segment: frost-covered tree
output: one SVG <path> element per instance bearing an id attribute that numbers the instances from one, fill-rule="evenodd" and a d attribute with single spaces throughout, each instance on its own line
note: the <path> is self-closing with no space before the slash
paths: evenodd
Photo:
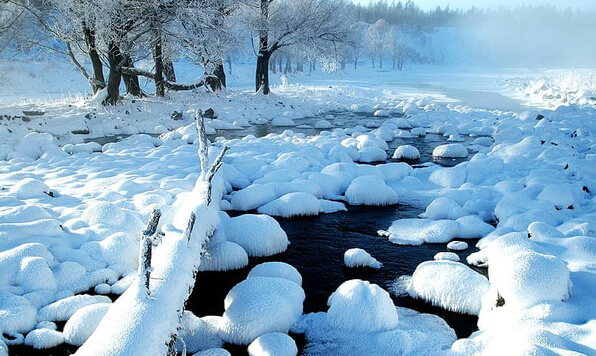
<path id="1" fill-rule="evenodd" d="M 397 25 L 392 25 L 389 30 L 389 40 L 391 47 L 392 69 L 402 69 L 406 54 L 406 46 L 401 29 Z"/>
<path id="2" fill-rule="evenodd" d="M 365 35 L 365 42 L 371 53 L 371 59 L 374 67 L 374 58 L 377 57 L 379 58 L 379 66 L 382 70 L 383 66 L 383 53 L 385 48 L 389 43 L 390 34 L 389 31 L 390 27 L 386 20 L 380 19 L 368 28 L 368 29 Z"/>
<path id="3" fill-rule="evenodd" d="M 255 81 L 256 90 L 268 94 L 270 90 L 268 77 L 269 61 L 273 53 L 281 48 L 293 46 L 297 52 L 307 58 L 319 58 L 328 63 L 337 60 L 338 44 L 350 42 L 351 37 L 352 25 L 350 8 L 345 0 L 257 0 L 248 3 L 244 8 L 247 12 L 248 23 L 258 41 L 257 58 Z"/>

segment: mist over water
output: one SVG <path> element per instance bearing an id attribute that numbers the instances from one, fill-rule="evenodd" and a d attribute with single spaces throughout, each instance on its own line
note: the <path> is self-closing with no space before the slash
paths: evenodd
<path id="1" fill-rule="evenodd" d="M 495 10 L 486 10 L 482 12 L 470 12 L 458 19 L 452 28 L 438 28 L 435 33 L 436 45 L 443 48 L 444 64 L 460 64 L 500 67 L 573 68 L 583 68 L 596 67 L 596 43 L 593 38 L 596 31 L 596 10 L 563 10 L 550 6 L 542 6 L 534 7 L 522 6 L 514 8 L 501 7 Z"/>

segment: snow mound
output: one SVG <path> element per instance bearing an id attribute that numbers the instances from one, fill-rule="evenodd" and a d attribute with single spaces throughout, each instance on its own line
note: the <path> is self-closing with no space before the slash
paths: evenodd
<path id="1" fill-rule="evenodd" d="M 301 192 L 292 192 L 294 193 L 289 193 L 264 205 L 257 209 L 258 213 L 274 216 L 279 216 L 287 218 L 295 216 L 301 216 L 318 215 L 321 209 L 321 205 L 318 199 L 312 194 Z"/>
<path id="2" fill-rule="evenodd" d="M 436 220 L 444 219 L 453 220 L 457 219 L 464 216 L 468 215 L 468 212 L 464 209 L 456 202 L 452 199 L 447 197 L 439 197 L 432 201 L 432 203 L 428 206 L 423 214 L 420 214 L 421 217 Z"/>
<path id="3" fill-rule="evenodd" d="M 387 154 L 385 150 L 381 148 L 377 147 L 364 147 L 358 150 L 360 154 L 357 160 L 359 162 L 366 163 L 379 162 L 387 160 Z"/>
<path id="4" fill-rule="evenodd" d="M 447 144 L 438 146 L 434 148 L 432 153 L 433 157 L 452 158 L 466 158 L 468 155 L 468 151 L 464 145 L 457 143 L 453 143 L 451 144 Z"/>
<path id="5" fill-rule="evenodd" d="M 85 222 L 90 225 L 99 224 L 99 223 L 114 226 L 120 226 L 124 225 L 127 217 L 126 212 L 113 203 L 107 202 L 93 202 L 83 211 L 82 217 Z"/>
<path id="6" fill-rule="evenodd" d="M 232 196 L 231 203 L 234 210 L 245 211 L 257 209 L 257 208 L 270 202 L 278 197 L 278 196 L 273 187 L 261 184 L 253 184 L 237 192 Z"/>
<path id="7" fill-rule="evenodd" d="M 36 317 L 37 309 L 32 305 L 30 301 L 23 297 L 4 292 L 0 292 L 0 335 L 5 334 L 25 333 L 33 329 L 37 322 Z M 0 341 L 4 338 L 0 337 Z"/>
<path id="8" fill-rule="evenodd" d="M 299 285 L 287 279 L 274 277 L 251 277 L 241 282 L 231 289 L 224 301 L 225 310 L 220 328 L 220 337 L 227 342 L 244 345 L 248 344 L 261 335 L 272 332 L 278 332 L 287 333 L 292 325 L 302 313 L 302 306 L 305 296 L 304 292 Z"/>
<path id="9" fill-rule="evenodd" d="M 468 249 L 468 245 L 466 242 L 462 241 L 452 241 L 447 244 L 447 249 L 455 251 L 462 251 Z"/>
<path id="10" fill-rule="evenodd" d="M 467 174 L 466 169 L 462 165 L 458 165 L 458 166 L 446 168 L 441 168 L 433 171 L 429 177 L 429 181 L 434 183 L 442 187 L 447 188 L 457 188 L 464 184 L 466 180 Z"/>
<path id="11" fill-rule="evenodd" d="M 325 120 L 320 120 L 315 123 L 315 129 L 324 130 L 333 128 L 333 126 L 329 121 Z"/>
<path id="12" fill-rule="evenodd" d="M 200 351 L 192 355 L 193 356 L 231 356 L 231 354 L 226 349 L 220 348 L 211 348 L 213 349 L 209 349 L 201 351 Z"/>
<path id="13" fill-rule="evenodd" d="M 277 332 L 273 332 L 262 335 L 255 339 L 248 347 L 248 352 L 249 356 L 296 356 L 298 353 L 298 349 L 294 340 L 286 334 Z"/>
<path id="14" fill-rule="evenodd" d="M 222 317 L 208 316 L 200 319 L 189 311 L 184 311 L 180 323 L 181 328 L 179 336 L 183 339 L 187 353 L 192 353 L 203 350 L 223 347 L 224 341 L 218 336 L 219 322 Z M 177 345 L 177 349 L 182 351 L 182 345 Z"/>
<path id="15" fill-rule="evenodd" d="M 15 186 L 15 196 L 20 199 L 39 198 L 43 197 L 47 197 L 51 192 L 50 188 L 44 183 L 38 180 L 31 178 L 26 178 L 21 181 Z"/>
<path id="16" fill-rule="evenodd" d="M 389 163 L 381 164 L 376 166 L 382 173 L 385 181 L 395 181 L 400 180 L 412 174 L 414 169 L 408 164 L 404 162 L 393 162 Z"/>
<path id="17" fill-rule="evenodd" d="M 506 253 L 498 254 L 491 257 L 489 265 L 489 279 L 503 299 L 507 305 L 523 308 L 527 308 L 539 303 L 550 302 L 558 302 L 568 298 L 571 285 L 569 270 L 563 261 L 555 256 L 543 254 L 531 251 L 522 251 L 512 254 Z"/>
<path id="18" fill-rule="evenodd" d="M 100 303 L 109 303 L 110 299 L 105 296 L 94 296 L 85 294 L 83 295 L 77 295 L 64 298 L 45 306 L 39 310 L 38 317 L 39 321 L 66 321 L 77 311 L 89 305 Z"/>
<path id="19" fill-rule="evenodd" d="M 530 224 L 527 229 L 528 233 L 528 237 L 534 240 L 546 239 L 553 238 L 563 238 L 565 235 L 554 227 L 546 223 L 537 221 Z"/>
<path id="20" fill-rule="evenodd" d="M 377 285 L 369 282 L 355 279 L 347 281 L 341 284 L 338 288 L 329 298 L 327 303 L 329 307 L 327 314 L 327 322 L 336 329 L 368 332 L 389 330 L 395 328 L 398 324 L 398 315 L 394 305 L 388 293 Z"/>
<path id="21" fill-rule="evenodd" d="M 442 260 L 458 262 L 460 261 L 460 259 L 458 255 L 452 252 L 437 252 L 433 257 L 434 260 Z"/>
<path id="22" fill-rule="evenodd" d="M 208 245 L 203 256 L 199 267 L 201 271 L 228 271 L 242 268 L 248 265 L 249 261 L 247 252 L 239 244 L 229 241 L 223 241 Z"/>
<path id="23" fill-rule="evenodd" d="M 460 229 L 460 225 L 456 221 L 448 220 L 413 219 L 401 219 L 393 222 L 387 231 L 379 230 L 378 234 L 382 236 L 387 236 L 392 243 L 403 245 L 420 245 L 424 243 L 445 243 L 458 236 Z"/>
<path id="24" fill-rule="evenodd" d="M 481 299 L 489 291 L 489 281 L 483 276 L 461 263 L 450 261 L 428 261 L 420 264 L 416 269 L 410 281 L 407 291 L 409 295 L 415 298 L 420 298 L 430 302 L 434 305 L 456 312 L 478 315 L 482 306 Z"/>
<path id="25" fill-rule="evenodd" d="M 72 345 L 79 346 L 83 344 L 91 335 L 95 330 L 111 305 L 111 303 L 100 303 L 89 305 L 80 309 L 71 316 L 65 324 L 63 332 L 66 342 Z"/>
<path id="26" fill-rule="evenodd" d="M 301 286 L 302 284 L 302 277 L 296 268 L 286 263 L 282 262 L 266 262 L 258 265 L 253 268 L 248 274 L 247 278 L 258 277 L 274 277 L 286 279 L 295 283 Z"/>
<path id="27" fill-rule="evenodd" d="M 573 195 L 570 190 L 566 187 L 562 185 L 554 184 L 546 185 L 543 190 L 538 194 L 537 199 L 545 200 L 555 205 L 557 210 L 573 207 L 575 203 Z"/>
<path id="28" fill-rule="evenodd" d="M 385 182 L 380 177 L 371 175 L 365 175 L 354 179 L 346 191 L 345 196 L 349 205 L 390 205 L 397 204 L 398 200 L 398 196 L 396 192 L 385 184 Z"/>
<path id="29" fill-rule="evenodd" d="M 382 264 L 373 257 L 366 251 L 363 249 L 357 248 L 353 248 L 348 250 L 344 252 L 344 264 L 348 267 L 352 268 L 359 267 L 369 267 L 377 269 L 381 268 Z"/>
<path id="30" fill-rule="evenodd" d="M 296 126 L 296 123 L 289 117 L 275 117 L 271 122 L 271 126 L 278 127 L 289 127 Z"/>
<path id="31" fill-rule="evenodd" d="M 62 333 L 55 330 L 47 329 L 43 328 L 41 329 L 36 329 L 29 332 L 25 338 L 25 344 L 32 347 L 36 349 L 43 349 L 52 348 L 57 346 L 65 342 L 65 337 Z"/>
<path id="32" fill-rule="evenodd" d="M 392 156 L 392 158 L 397 159 L 404 159 L 415 160 L 420 158 L 420 154 L 419 150 L 415 147 L 410 145 L 401 145 L 396 148 Z"/>
<path id="33" fill-rule="evenodd" d="M 251 257 L 263 257 L 273 255 L 285 251 L 289 242 L 286 234 L 277 221 L 271 217 L 266 215 L 245 214 L 222 222 L 225 227 L 225 234 L 229 240 L 242 246 Z"/>

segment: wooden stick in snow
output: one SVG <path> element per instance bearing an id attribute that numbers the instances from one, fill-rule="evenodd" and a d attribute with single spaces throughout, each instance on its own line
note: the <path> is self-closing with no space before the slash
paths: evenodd
<path id="1" fill-rule="evenodd" d="M 150 297 L 150 281 L 151 269 L 152 249 L 154 240 L 153 237 L 156 233 L 159 221 L 161 217 L 161 211 L 157 209 L 154 209 L 151 214 L 146 228 L 142 233 L 140 244 L 139 266 L 138 273 L 139 277 L 143 283 L 142 284 L 145 288 L 147 297 Z"/>

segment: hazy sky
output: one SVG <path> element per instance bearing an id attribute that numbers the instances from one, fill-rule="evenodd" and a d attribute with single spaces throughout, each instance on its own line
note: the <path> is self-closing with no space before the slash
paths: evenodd
<path id="1" fill-rule="evenodd" d="M 529 5 L 541 5 L 546 4 L 553 5 L 560 8 L 565 8 L 570 7 L 574 9 L 587 9 L 596 10 L 596 0 L 524 0 L 520 1 L 514 0 L 413 0 L 415 4 L 425 10 L 433 9 L 438 6 L 445 7 L 448 3 L 452 9 L 453 8 L 467 9 L 473 6 L 480 8 L 504 6 L 515 7 L 526 4 Z M 372 0 L 351 0 L 355 3 L 367 5 Z M 385 0 L 389 3 L 393 0 Z M 408 0 L 402 0 L 403 3 Z"/>

